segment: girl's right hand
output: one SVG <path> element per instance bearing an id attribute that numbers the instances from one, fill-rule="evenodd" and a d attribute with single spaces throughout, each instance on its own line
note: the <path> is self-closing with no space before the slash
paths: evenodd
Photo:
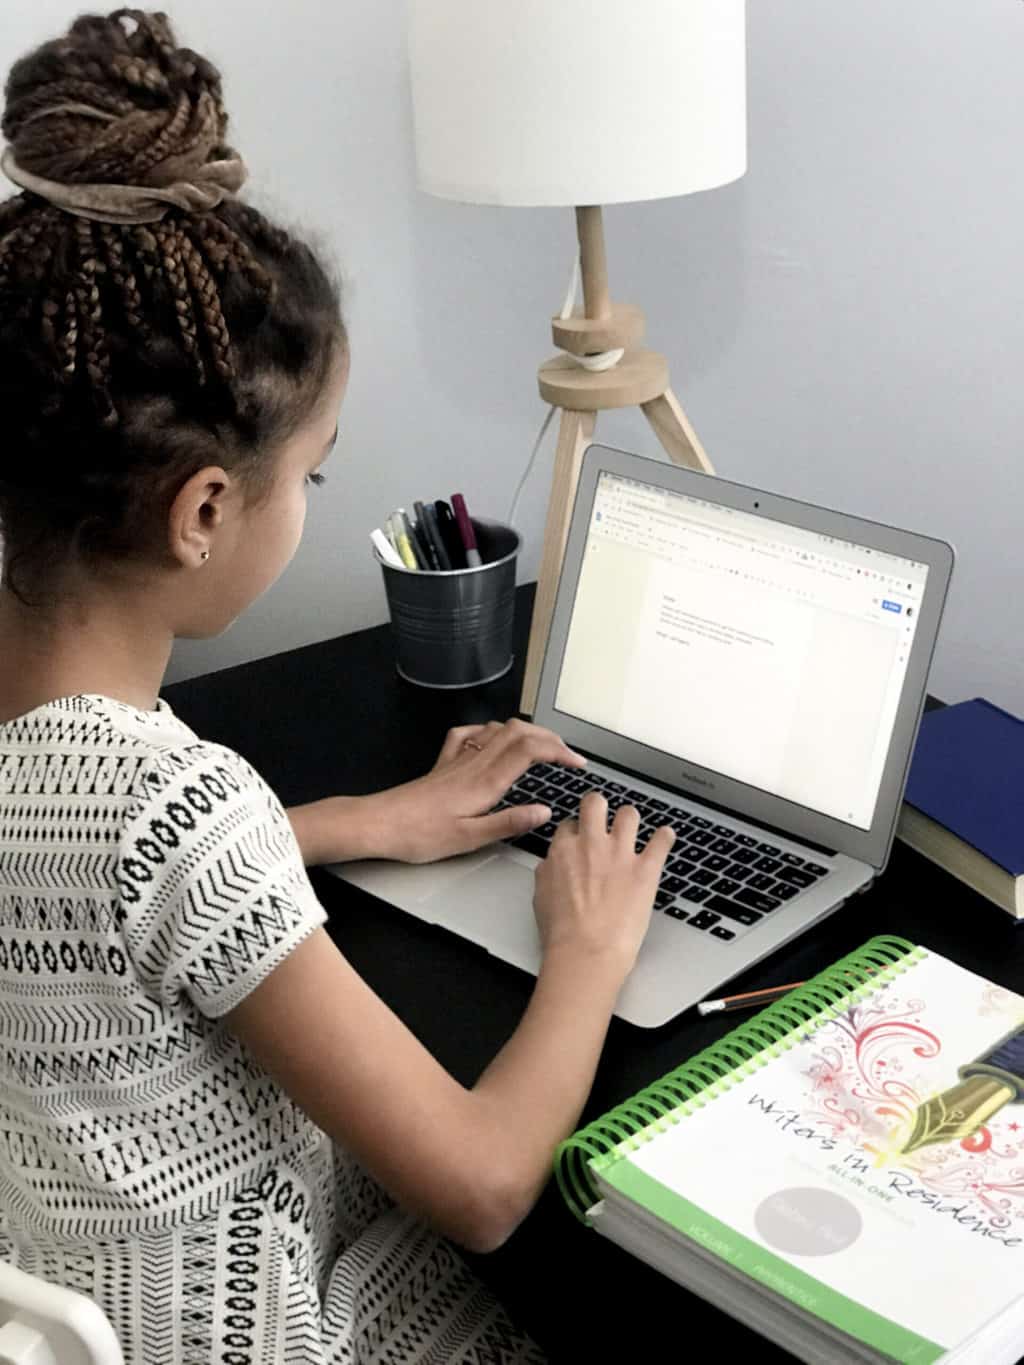
<path id="1" fill-rule="evenodd" d="M 658 829 L 640 855 L 635 850 L 640 815 L 633 806 L 620 807 L 609 830 L 607 800 L 593 791 L 581 803 L 578 820 L 565 821 L 556 833 L 545 861 L 537 868 L 534 907 L 545 956 L 555 950 L 608 958 L 620 966 L 623 979 L 631 971 L 649 925 L 655 896 L 667 856 L 675 843 L 675 832 L 668 826 Z"/>

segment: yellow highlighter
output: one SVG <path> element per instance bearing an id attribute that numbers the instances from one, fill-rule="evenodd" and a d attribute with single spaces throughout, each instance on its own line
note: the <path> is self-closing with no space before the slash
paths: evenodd
<path id="1" fill-rule="evenodd" d="M 399 554 L 405 567 L 414 571 L 418 568 L 414 553 L 400 518 L 392 517 L 391 522 L 393 537 Z"/>

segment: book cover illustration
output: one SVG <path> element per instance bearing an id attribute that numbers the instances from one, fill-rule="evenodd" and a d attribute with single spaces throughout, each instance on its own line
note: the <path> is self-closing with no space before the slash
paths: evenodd
<path id="1" fill-rule="evenodd" d="M 978 1058 L 954 1057 L 960 1083 L 935 1092 L 933 1063 L 949 1048 L 932 1026 L 926 1001 L 900 991 L 913 977 L 883 986 L 865 1003 L 855 1004 L 815 1034 L 817 1052 L 804 1072 L 808 1087 L 803 1118 L 855 1148 L 829 1167 L 832 1173 L 861 1186 L 881 1167 L 890 1169 L 896 1190 L 920 1184 L 916 1197 L 939 1213 L 947 1206 L 963 1226 L 972 1225 L 993 1238 L 1016 1228 L 1024 1233 L 1024 1107 L 1013 1107 L 1024 1095 L 1024 1043 L 1020 997 L 993 985 L 985 987 L 977 1006 L 977 1019 L 992 1019 L 992 1046 Z M 943 1202 L 959 1199 L 957 1208 Z"/>

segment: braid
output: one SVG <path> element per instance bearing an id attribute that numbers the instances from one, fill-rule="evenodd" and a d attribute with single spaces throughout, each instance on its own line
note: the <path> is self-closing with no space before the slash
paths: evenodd
<path id="1" fill-rule="evenodd" d="M 40 310 L 40 330 L 46 353 L 58 364 L 60 359 L 60 350 L 55 321 L 60 315 L 60 305 L 56 300 L 50 297 L 46 297 L 41 301 Z"/>
<path id="2" fill-rule="evenodd" d="M 183 235 L 178 227 L 159 224 L 154 226 L 154 234 L 160 254 L 164 275 L 172 291 L 175 313 L 185 351 L 195 367 L 199 384 L 205 383 L 205 368 L 199 351 L 196 322 L 182 251 Z"/>
<path id="3" fill-rule="evenodd" d="M 62 181 L 70 182 L 78 177 L 80 168 L 87 155 L 81 148 L 83 131 L 88 137 L 87 120 L 83 115 L 53 110 L 40 115 L 33 126 L 20 141 L 19 146 L 30 148 L 34 154 L 45 156 L 49 164 L 56 168 Z M 60 153 L 55 152 L 57 148 L 67 149 Z"/>
<path id="4" fill-rule="evenodd" d="M 154 139 L 151 134 L 142 142 L 139 151 L 131 157 L 133 176 L 141 178 L 144 172 L 165 159 L 174 148 L 183 153 L 186 149 L 182 144 L 182 138 L 191 121 L 192 113 L 188 97 L 183 91 L 173 115 L 163 126 Z"/>
<path id="5" fill-rule="evenodd" d="M 110 16 L 111 20 L 124 30 L 122 20 L 127 19 L 135 23 L 140 31 L 146 34 L 155 50 L 166 60 L 172 60 L 178 51 L 177 44 L 167 14 L 150 12 L 127 8 L 122 8 Z"/>
<path id="6" fill-rule="evenodd" d="M 63 305 L 63 328 L 58 344 L 62 360 L 62 368 L 61 381 L 66 385 L 70 385 L 74 380 L 77 364 L 79 321 L 74 288 L 68 288 L 64 294 Z"/>
<path id="7" fill-rule="evenodd" d="M 53 245 L 44 245 L 41 255 L 39 251 L 41 241 L 55 222 L 58 212 L 47 207 L 28 214 L 0 241 L 0 298 L 10 289 L 13 271 L 21 266 L 19 273 L 33 284 L 38 285 L 44 275 L 40 267 L 41 260 L 52 257 Z M 19 297 L 15 305 L 15 316 L 22 320 L 31 313 L 33 298 L 30 290 Z"/>
<path id="8" fill-rule="evenodd" d="M 130 115 L 135 107 L 132 100 L 107 86 L 85 81 L 74 77 L 67 77 L 53 83 L 31 90 L 21 97 L 14 108 L 10 109 L 4 123 L 5 134 L 12 138 L 20 137 L 25 126 L 47 115 L 49 110 L 56 104 L 89 106 L 115 117 Z"/>
<path id="9" fill-rule="evenodd" d="M 121 231 L 108 224 L 97 224 L 96 229 L 111 281 L 120 292 L 124 317 L 129 326 L 140 335 L 144 343 L 150 339 L 151 331 L 144 315 L 142 298 L 134 269 L 127 263 Z"/>
<path id="10" fill-rule="evenodd" d="M 105 273 L 105 266 L 99 257 L 93 233 L 93 223 L 77 218 L 74 223 L 78 254 L 75 288 L 79 319 L 81 369 L 88 384 L 103 427 L 115 425 L 118 419 L 110 393 L 111 366 L 104 324 L 103 311 L 98 277 Z"/>
<path id="11" fill-rule="evenodd" d="M 269 302 L 273 294 L 273 280 L 255 258 L 252 251 L 240 232 L 214 214 L 206 214 L 198 219 L 197 230 L 200 240 L 206 248 L 207 254 L 219 272 L 224 275 L 233 267 L 243 274 L 252 287 Z M 258 236 L 254 221 L 265 222 L 262 217 L 244 206 L 236 206 L 235 212 L 240 221 L 239 226 L 252 237 Z M 277 251 L 283 250 L 281 244 L 275 240 Z M 286 243 L 287 234 L 281 234 Z"/>
<path id="12" fill-rule="evenodd" d="M 88 177 L 92 181 L 121 183 L 142 182 L 142 176 L 136 172 L 136 162 L 143 158 L 153 141 L 155 132 L 163 123 L 163 115 L 137 111 L 130 116 L 108 125 L 94 136 L 89 150 Z"/>
<path id="13" fill-rule="evenodd" d="M 128 229 L 129 239 L 133 244 L 146 282 L 151 282 L 155 274 L 159 273 L 160 265 L 157 242 L 151 230 L 143 225 Z"/>
<path id="14" fill-rule="evenodd" d="M 264 216 L 250 206 L 239 204 L 237 208 L 237 216 L 239 224 L 249 239 L 275 252 L 285 250 L 289 241 L 288 233 L 270 223 Z"/>
<path id="15" fill-rule="evenodd" d="M 17 310 L 17 315 L 24 320 L 30 318 L 36 305 L 41 309 L 41 300 L 43 288 L 48 281 L 63 234 L 59 213 L 51 208 L 39 213 L 34 235 L 34 247 L 26 253 L 26 268 L 24 278 L 28 286 L 25 296 Z"/>
<path id="16" fill-rule="evenodd" d="M 210 269 L 195 241 L 189 233 L 181 231 L 181 253 L 191 290 L 200 310 L 207 346 L 212 356 L 215 370 L 221 380 L 230 382 L 235 373 L 229 330 L 225 319 L 218 289 Z"/>

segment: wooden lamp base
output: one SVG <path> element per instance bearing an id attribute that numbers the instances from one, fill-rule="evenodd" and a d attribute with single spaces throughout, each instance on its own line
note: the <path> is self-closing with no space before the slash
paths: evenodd
<path id="1" fill-rule="evenodd" d="M 592 441 L 599 411 L 639 405 L 672 462 L 713 474 L 713 467 L 670 387 L 668 364 L 663 355 L 637 347 L 644 334 L 644 316 L 639 308 L 609 304 L 601 207 L 577 208 L 585 307 L 584 316 L 553 320 L 554 343 L 567 352 L 541 365 L 538 378 L 542 397 L 562 412 L 520 708 L 525 715 L 533 715 L 542 662 L 550 627 L 583 454 Z M 599 372 L 586 369 L 574 358 L 620 349 L 626 351 L 618 364 Z"/>

